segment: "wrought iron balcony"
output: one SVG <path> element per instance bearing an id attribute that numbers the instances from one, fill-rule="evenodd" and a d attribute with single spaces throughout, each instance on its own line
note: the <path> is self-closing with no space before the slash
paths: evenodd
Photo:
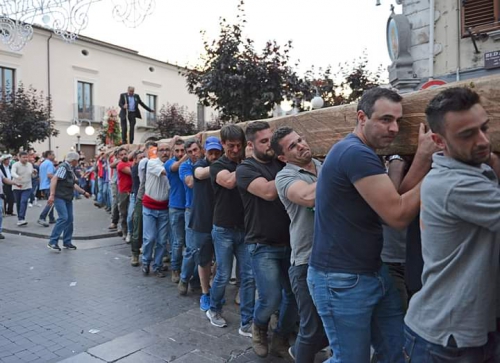
<path id="1" fill-rule="evenodd" d="M 103 106 L 92 105 L 90 106 L 85 105 L 73 104 L 73 115 L 74 119 L 81 121 L 102 122 L 105 112 L 105 107 Z"/>

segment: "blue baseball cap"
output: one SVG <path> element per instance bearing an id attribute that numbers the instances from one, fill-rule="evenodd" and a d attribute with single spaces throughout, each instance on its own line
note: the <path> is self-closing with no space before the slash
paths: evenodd
<path id="1" fill-rule="evenodd" d="M 216 149 L 217 150 L 223 151 L 221 150 L 223 149 L 219 139 L 217 137 L 211 136 L 207 138 L 205 142 L 205 147 L 204 147 L 206 151 L 212 150 Z"/>

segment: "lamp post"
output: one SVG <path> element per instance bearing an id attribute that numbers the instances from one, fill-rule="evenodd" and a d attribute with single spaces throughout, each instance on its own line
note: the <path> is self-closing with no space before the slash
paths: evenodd
<path id="1" fill-rule="evenodd" d="M 316 95 L 315 96 L 311 101 L 311 105 L 312 109 L 319 109 L 323 107 L 324 103 L 324 101 L 320 95 L 317 87 L 315 87 L 316 91 Z"/>
<path id="2" fill-rule="evenodd" d="M 80 142 L 81 134 L 80 136 L 81 129 L 81 125 L 82 121 L 76 120 L 67 129 L 67 134 L 70 136 L 77 136 L 77 152 L 80 152 Z M 95 130 L 92 125 L 90 121 L 86 121 L 90 123 L 88 124 L 90 125 L 85 128 L 85 133 L 90 136 L 92 136 L 95 132 Z"/>

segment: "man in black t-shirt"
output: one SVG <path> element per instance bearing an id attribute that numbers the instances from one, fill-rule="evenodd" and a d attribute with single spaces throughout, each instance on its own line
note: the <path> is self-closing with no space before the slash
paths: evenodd
<path id="1" fill-rule="evenodd" d="M 191 234 L 192 244 L 195 249 L 194 258 L 195 262 L 198 267 L 198 271 L 202 292 L 200 299 L 200 310 L 207 311 L 210 307 L 209 283 L 210 281 L 211 265 L 214 252 L 212 234 L 213 215 L 215 200 L 212 184 L 210 178 L 210 165 L 218 159 L 219 159 L 222 153 L 222 146 L 219 140 L 215 137 L 208 137 L 204 143 L 205 157 L 194 164 L 193 169 L 193 190 L 191 208 L 191 215 L 188 226 L 191 230 Z"/>
<path id="2" fill-rule="evenodd" d="M 256 121 L 247 125 L 246 132 L 247 141 L 252 150 L 252 156 L 244 161 L 238 168 L 236 174 L 237 183 L 242 199 L 245 211 L 245 226 L 246 236 L 245 241 L 250 252 L 253 271 L 259 294 L 259 298 L 255 307 L 252 331 L 253 341 L 253 349 L 258 356 L 263 357 L 267 356 L 269 351 L 274 355 L 289 359 L 288 349 L 289 347 L 288 338 L 293 329 L 298 317 L 296 302 L 292 291 L 288 273 L 291 252 L 289 231 L 290 219 L 283 205 L 278 197 L 275 181 L 276 174 L 283 168 L 283 164 L 275 158 L 274 152 L 270 145 L 272 133 L 268 122 Z M 278 309 L 280 313 L 278 325 L 272 336 L 271 346 L 268 350 L 267 334 L 268 324 L 271 316 Z"/>
<path id="3" fill-rule="evenodd" d="M 142 150 L 138 150 L 133 153 L 133 164 L 131 168 L 132 184 L 132 193 L 131 191 L 128 212 L 128 220 L 132 220 L 133 232 L 130 239 L 132 256 L 131 261 L 131 266 L 139 266 L 139 259 L 140 249 L 142 245 L 142 201 L 139 199 L 140 206 L 136 205 L 137 197 L 140 184 L 139 175 L 139 171 L 138 169 L 140 160 L 144 157 L 144 153 Z M 141 221 L 138 217 L 139 212 L 141 216 Z"/>
<path id="4" fill-rule="evenodd" d="M 236 125 L 227 125 L 222 128 L 220 133 L 225 155 L 210 166 L 210 174 L 215 196 L 215 203 L 212 234 L 213 238 L 217 264 L 216 272 L 210 292 L 210 308 L 206 314 L 212 325 L 219 327 L 227 326 L 225 319 L 221 316 L 222 306 L 225 290 L 231 275 L 233 260 L 233 256 L 237 258 L 240 275 L 240 308 L 241 322 L 239 330 L 240 335 L 251 337 L 252 323 L 255 298 L 255 285 L 249 253 L 245 244 L 244 209 L 236 184 L 236 169 L 242 159 L 245 141 L 245 136 L 242 129 Z"/>

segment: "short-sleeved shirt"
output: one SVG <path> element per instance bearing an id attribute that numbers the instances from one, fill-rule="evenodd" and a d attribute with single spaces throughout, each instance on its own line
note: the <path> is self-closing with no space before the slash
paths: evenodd
<path id="1" fill-rule="evenodd" d="M 185 197 L 185 193 L 184 184 L 181 180 L 179 176 L 179 170 L 174 173 L 171 169 L 172 165 L 177 161 L 174 157 L 165 163 L 165 167 L 170 187 L 169 204 L 171 208 L 185 209 L 186 202 Z"/>
<path id="2" fill-rule="evenodd" d="M 118 191 L 121 193 L 131 193 L 132 189 L 132 178 L 131 174 L 127 174 L 123 172 L 123 168 L 129 167 L 129 169 L 132 165 L 132 162 L 125 162 L 121 161 L 117 164 L 118 184 Z"/>
<path id="3" fill-rule="evenodd" d="M 291 266 L 296 266 L 308 264 L 309 259 L 312 248 L 314 228 L 314 213 L 311 209 L 292 202 L 286 196 L 291 185 L 298 181 L 303 181 L 309 184 L 315 183 L 322 166 L 319 161 L 312 159 L 316 169 L 316 174 L 310 172 L 296 165 L 288 163 L 277 175 L 275 181 L 278 194 L 290 218 L 290 229 L 291 261 Z"/>
<path id="4" fill-rule="evenodd" d="M 496 329 L 497 281 L 499 270 L 500 235 L 500 190 L 497 177 L 491 168 L 484 164 L 478 167 L 465 164 L 436 152 L 433 156 L 432 169 L 424 179 L 421 189 L 421 205 L 420 220 L 423 258 L 422 289 L 413 296 L 404 322 L 417 334 L 431 343 L 446 346 L 452 335 L 458 348 L 479 347 L 487 343 L 488 333 Z"/>
<path id="5" fill-rule="evenodd" d="M 249 244 L 263 244 L 275 246 L 290 246 L 290 240 L 289 229 L 290 219 L 279 197 L 272 201 L 267 201 L 251 193 L 247 190 L 249 185 L 256 179 L 262 177 L 269 181 L 275 180 L 277 173 L 285 166 L 275 158 L 268 163 L 263 163 L 259 162 L 253 158 L 248 158 L 241 163 L 236 172 L 237 183 L 243 203 L 245 212 L 245 242 Z"/>
<path id="6" fill-rule="evenodd" d="M 230 189 L 223 187 L 216 182 L 216 178 L 219 173 L 224 170 L 228 170 L 229 173 L 236 171 L 238 164 L 223 155 L 222 157 L 210 165 L 210 176 L 215 197 L 215 202 L 213 224 L 219 227 L 230 228 L 244 228 L 244 210 L 242 201 L 237 187 Z"/>
<path id="7" fill-rule="evenodd" d="M 189 159 L 180 165 L 179 170 L 179 177 L 182 181 L 185 192 L 185 203 L 186 201 L 185 207 L 187 208 L 191 208 L 192 206 L 193 193 L 193 189 L 189 188 L 185 182 L 185 178 L 189 176 L 193 176 L 193 165 L 192 161 Z"/>
<path id="8" fill-rule="evenodd" d="M 404 264 L 406 261 L 406 247 L 407 229 L 401 230 L 397 230 L 387 225 L 383 225 L 383 246 L 381 254 L 382 261 L 385 263 L 399 263 Z"/>
<path id="9" fill-rule="evenodd" d="M 209 233 L 212 231 L 213 219 L 213 214 L 215 203 L 215 199 L 211 181 L 210 178 L 202 179 L 198 179 L 193 175 L 194 180 L 192 205 L 191 210 L 191 215 L 189 223 L 189 227 L 195 231 L 203 233 Z M 193 167 L 193 173 L 198 168 L 203 168 L 210 165 L 207 160 L 204 158 L 195 163 Z"/>
<path id="10" fill-rule="evenodd" d="M 48 174 L 50 174 L 54 175 L 55 171 L 55 169 L 54 165 L 52 161 L 48 159 L 45 159 L 40 166 L 39 172 L 40 180 L 40 190 L 45 190 L 50 189 L 50 179 L 48 178 Z"/>
<path id="11" fill-rule="evenodd" d="M 355 134 L 350 134 L 341 141 L 334 145 L 328 154 L 323 165 L 322 171 L 318 178 L 316 193 L 314 237 L 313 248 L 309 265 L 321 271 L 365 274 L 377 272 L 382 264 L 380 255 L 383 243 L 382 226 L 379 216 L 368 204 L 355 188 L 354 183 L 363 178 L 386 173 L 386 169 L 374 151 L 366 145 Z"/>

